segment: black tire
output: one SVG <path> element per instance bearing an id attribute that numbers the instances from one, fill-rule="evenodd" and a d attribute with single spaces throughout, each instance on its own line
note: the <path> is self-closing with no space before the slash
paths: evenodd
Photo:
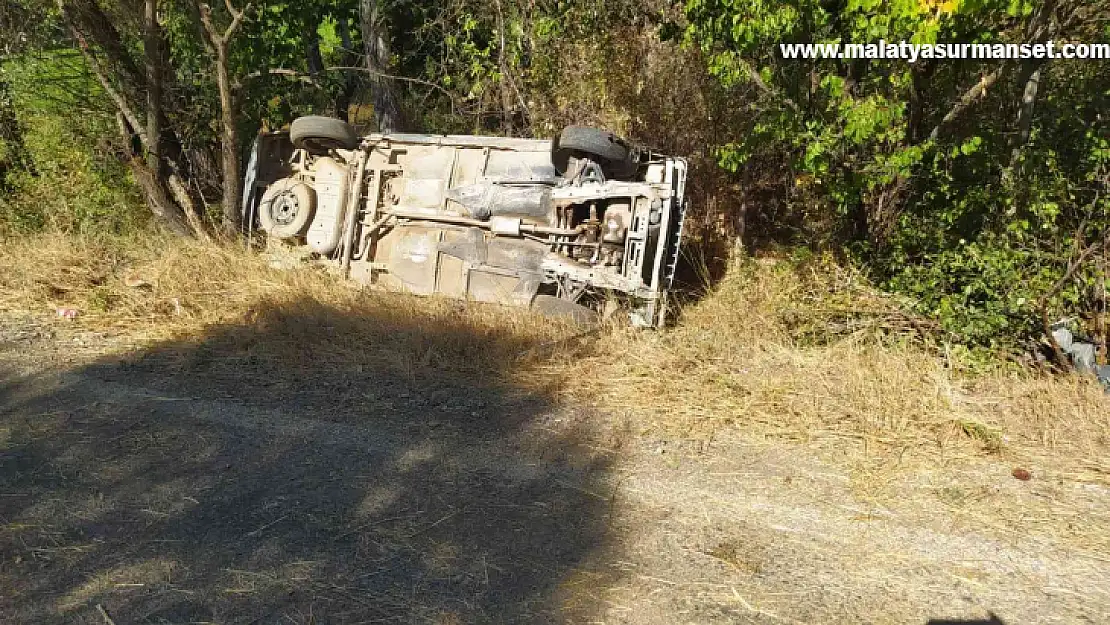
<path id="1" fill-rule="evenodd" d="M 294 146 L 305 149 L 313 153 L 324 154 L 333 149 L 354 149 L 359 145 L 360 139 L 354 128 L 341 120 L 329 117 L 319 116 L 306 116 L 295 119 L 290 128 L 290 139 Z"/>
<path id="2" fill-rule="evenodd" d="M 567 126 L 552 144 L 552 162 L 560 176 L 568 170 L 570 158 L 586 156 L 600 164 L 606 175 L 611 178 L 629 178 L 635 173 L 636 167 L 629 147 L 625 141 L 613 133 L 593 128 L 580 126 Z"/>

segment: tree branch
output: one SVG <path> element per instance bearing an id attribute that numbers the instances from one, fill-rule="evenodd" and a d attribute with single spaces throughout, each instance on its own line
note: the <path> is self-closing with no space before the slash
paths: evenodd
<path id="1" fill-rule="evenodd" d="M 250 10 L 252 5 L 247 3 L 242 10 L 236 10 L 229 0 L 225 0 L 225 5 L 232 18 L 231 24 L 221 33 L 215 26 L 211 16 L 211 9 L 207 3 L 202 3 L 198 5 L 200 19 L 203 25 L 210 43 L 215 47 L 227 44 L 241 24 L 246 12 Z"/>
<path id="2" fill-rule="evenodd" d="M 144 130 L 139 118 L 123 96 L 111 83 L 99 62 L 91 50 L 87 40 L 84 35 L 77 27 L 66 7 L 64 0 L 57 0 L 57 5 L 64 21 L 67 25 L 78 44 L 80 50 L 96 77 L 108 96 L 116 106 L 118 111 L 124 116 L 133 133 L 138 137 L 145 150 L 151 150 L 150 139 Z"/>
<path id="3" fill-rule="evenodd" d="M 245 75 L 234 83 L 234 88 L 238 90 L 242 87 L 242 83 L 247 80 L 254 79 L 269 75 L 273 75 L 286 76 L 313 86 L 317 88 L 325 88 L 312 75 L 303 73 L 293 70 L 281 68 L 270 68 L 270 69 L 253 72 Z"/>
<path id="4" fill-rule="evenodd" d="M 977 99 L 985 94 L 988 88 L 992 86 L 1002 75 L 1005 65 L 1001 65 L 992 72 L 981 77 L 978 83 L 965 92 L 956 103 L 929 134 L 929 141 L 937 139 L 943 126 L 950 123 L 954 120 Z"/>
<path id="5" fill-rule="evenodd" d="M 203 26 L 204 41 L 209 49 L 214 51 L 217 45 L 218 31 L 215 27 L 211 19 L 211 11 L 209 5 L 201 3 L 197 5 L 199 17 Z"/>
<path id="6" fill-rule="evenodd" d="M 779 100 L 795 112 L 799 111 L 798 105 L 789 97 L 776 91 L 767 84 L 757 70 L 749 64 L 742 60 L 738 59 L 737 62 L 743 66 L 752 82 L 761 91 L 770 96 Z"/>
<path id="7" fill-rule="evenodd" d="M 326 68 L 324 71 L 358 71 L 367 73 L 385 79 L 412 83 L 422 85 L 438 91 L 447 96 L 451 103 L 454 112 L 466 109 L 457 105 L 455 95 L 441 86 L 432 82 L 422 79 L 390 74 L 360 66 L 334 66 Z"/>
<path id="8" fill-rule="evenodd" d="M 226 41 L 230 40 L 242 22 L 245 13 L 250 10 L 251 4 L 249 3 L 244 6 L 244 10 L 236 11 L 229 0 L 225 0 L 225 4 L 229 13 L 233 18 L 231 23 L 224 33 L 223 38 Z"/>
<path id="9" fill-rule="evenodd" d="M 1040 311 L 1043 329 L 1049 341 L 1059 365 L 1068 371 L 1072 370 L 1072 366 L 1051 331 L 1051 324 L 1048 307 L 1049 300 L 1057 295 L 1067 284 L 1085 263 L 1090 256 L 1100 249 L 1110 246 L 1110 231 L 1106 232 L 1102 238 L 1080 250 L 1079 246 L 1084 234 L 1086 221 L 1077 230 L 1075 237 L 1075 251 L 1064 273 L 1049 290 L 1038 299 L 1038 307 Z M 1096 193 L 1095 197 L 1091 204 L 1091 208 L 1096 207 L 1101 196 L 1101 191 Z"/>

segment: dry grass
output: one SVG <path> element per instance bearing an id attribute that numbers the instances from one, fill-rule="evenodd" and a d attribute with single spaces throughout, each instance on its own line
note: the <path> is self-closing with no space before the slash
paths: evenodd
<path id="1" fill-rule="evenodd" d="M 170 560 L 161 558 L 157 559 L 145 560 L 98 573 L 83 584 L 59 599 L 57 605 L 60 612 L 72 612 L 86 605 L 91 601 L 102 597 L 114 591 L 140 588 L 170 581 L 178 565 Z"/>
<path id="2" fill-rule="evenodd" d="M 943 357 L 944 349 L 926 345 L 911 328 L 922 324 L 904 312 L 902 304 L 868 288 L 857 275 L 822 260 L 802 265 L 765 259 L 734 264 L 724 280 L 704 299 L 686 308 L 681 325 L 668 332 L 649 334 L 615 331 L 590 348 L 591 357 L 558 366 L 576 370 L 574 392 L 614 410 L 637 414 L 642 428 L 677 436 L 706 437 L 726 425 L 753 433 L 804 439 L 825 437 L 859 439 L 868 448 L 937 459 L 953 453 L 1007 454 L 1015 460 L 1060 461 L 1064 466 L 1097 468 L 1110 447 L 1110 399 L 1092 380 L 1046 376 L 1004 368 L 973 375 L 956 359 Z"/>
<path id="3" fill-rule="evenodd" d="M 670 436 L 706 437 L 721 428 L 740 428 L 749 433 L 805 440 L 824 438 L 861 440 L 870 448 L 935 459 L 960 454 L 994 454 L 1085 471 L 1109 471 L 1110 400 L 1095 383 L 1080 378 L 1054 378 L 1004 370 L 972 376 L 939 348 L 926 346 L 910 330 L 921 325 L 896 301 L 870 289 L 857 275 L 827 262 L 793 263 L 764 260 L 736 263 L 710 294 L 685 309 L 679 326 L 664 332 L 640 332 L 618 327 L 603 328 L 601 334 L 575 338 L 577 330 L 539 320 L 526 311 L 370 292 L 311 269 L 284 271 L 269 268 L 263 258 L 237 250 L 160 239 L 122 244 L 51 236 L 7 242 L 0 250 L 0 310 L 52 312 L 57 307 L 79 308 L 78 325 L 121 333 L 143 341 L 190 340 L 219 324 L 274 324 L 284 344 L 253 349 L 252 358 L 265 358 L 272 366 L 311 359 L 315 366 L 351 367 L 371 363 L 408 371 L 422 367 L 440 372 L 494 370 L 518 386 L 566 396 L 629 415 L 638 430 Z M 349 320 L 336 328 L 334 312 Z"/>
<path id="4" fill-rule="evenodd" d="M 0 312 L 37 312 L 54 317 L 57 324 L 123 336 L 142 345 L 174 342 L 187 348 L 190 341 L 210 340 L 213 332 L 226 327 L 252 328 L 252 332 L 225 333 L 224 342 L 261 336 L 282 338 L 263 345 L 233 345 L 238 353 L 276 372 L 283 363 L 295 369 L 306 365 L 355 368 L 382 365 L 409 372 L 422 366 L 467 373 L 528 356 L 529 346 L 556 341 L 574 330 L 563 325 L 539 323 L 531 312 L 490 306 L 463 306 L 459 302 L 382 293 L 363 289 L 312 266 L 293 271 L 270 268 L 267 258 L 238 249 L 156 237 L 147 241 L 90 240 L 54 235 L 8 241 L 0 250 Z M 54 316 L 56 309 L 76 308 L 78 317 L 69 323 Z M 230 368 L 241 365 L 232 358 L 223 363 Z"/>

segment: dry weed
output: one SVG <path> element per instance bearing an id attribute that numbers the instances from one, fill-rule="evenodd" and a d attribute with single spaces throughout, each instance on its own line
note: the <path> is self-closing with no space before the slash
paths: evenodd
<path id="1" fill-rule="evenodd" d="M 1077 468 L 1110 469 L 1096 459 L 1107 456 L 1110 400 L 1093 381 L 1080 378 L 996 373 L 973 377 L 926 345 L 912 331 L 925 325 L 907 313 L 903 304 L 869 288 L 856 274 L 826 262 L 796 264 L 767 259 L 737 263 L 709 295 L 685 309 L 680 325 L 666 332 L 641 334 L 617 330 L 557 367 L 575 371 L 569 392 L 611 409 L 638 415 L 642 429 L 672 436 L 707 437 L 722 426 L 740 427 L 749 432 L 801 439 L 828 437 L 858 439 L 870 450 L 884 448 L 902 455 L 910 448 L 923 458 L 940 458 L 936 451 L 956 447 L 967 453 L 1004 454 Z"/>
<path id="2" fill-rule="evenodd" d="M 211 341 L 214 329 L 238 327 L 254 331 L 218 333 L 222 342 L 250 341 L 252 336 L 283 337 L 261 345 L 226 345 L 233 357 L 218 359 L 222 366 L 236 367 L 235 358 L 245 358 L 276 373 L 284 366 L 293 374 L 302 366 L 352 368 L 385 364 L 396 371 L 430 366 L 443 371 L 471 372 L 490 365 L 502 370 L 509 360 L 536 358 L 530 347 L 555 342 L 576 330 L 563 325 L 539 322 L 530 311 L 492 306 L 468 306 L 456 301 L 373 291 L 334 277 L 320 267 L 307 266 L 291 271 L 271 268 L 264 257 L 240 249 L 172 239 L 153 239 L 146 241 L 91 240 L 55 235 L 11 240 L 0 249 L 0 311 L 53 313 L 58 308 L 75 308 L 79 313 L 74 321 L 56 321 L 86 329 L 121 334 L 140 343 L 178 343 L 186 354 L 190 343 Z"/>
<path id="3" fill-rule="evenodd" d="M 1079 471 L 1109 473 L 1110 400 L 1096 385 L 1082 378 L 1006 373 L 972 376 L 913 337 L 922 324 L 906 312 L 903 304 L 871 289 L 858 275 L 826 261 L 799 264 L 767 259 L 737 262 L 707 296 L 685 308 L 678 326 L 663 332 L 640 332 L 613 325 L 583 338 L 575 329 L 543 321 L 526 311 L 367 291 L 315 269 L 275 270 L 257 255 L 234 249 L 156 238 L 141 242 L 94 241 L 54 235 L 9 241 L 0 248 L 0 310 L 51 312 L 57 307 L 76 307 L 82 312 L 75 323 L 151 341 L 187 341 L 218 325 L 268 325 L 266 336 L 286 337 L 281 344 L 240 346 L 234 351 L 276 370 L 311 360 L 316 367 L 386 366 L 403 371 L 421 367 L 447 372 L 495 371 L 522 388 L 555 392 L 631 417 L 634 429 L 670 436 L 707 437 L 721 427 L 802 440 L 831 437 L 861 440 L 867 445 L 925 457 L 954 446 L 973 454 L 1002 454 Z"/>

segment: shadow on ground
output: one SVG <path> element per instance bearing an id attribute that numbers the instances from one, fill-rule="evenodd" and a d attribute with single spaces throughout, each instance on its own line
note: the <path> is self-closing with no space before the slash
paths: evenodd
<path id="1" fill-rule="evenodd" d="M 580 420 L 557 409 L 547 397 L 514 384 L 512 354 L 528 351 L 522 339 L 477 335 L 469 322 L 436 322 L 342 312 L 320 304 L 270 305 L 242 323 L 215 328 L 198 340 L 165 343 L 121 359 L 109 359 L 51 377 L 6 376 L 0 396 L 0 621 L 7 623 L 104 623 L 101 607 L 118 623 L 577 622 L 595 610 L 578 569 L 606 544 L 608 460 L 586 446 Z"/>
<path id="2" fill-rule="evenodd" d="M 954 619 L 930 619 L 925 625 L 1007 625 L 998 617 L 991 613 L 987 619 L 970 619 L 966 620 Z"/>

